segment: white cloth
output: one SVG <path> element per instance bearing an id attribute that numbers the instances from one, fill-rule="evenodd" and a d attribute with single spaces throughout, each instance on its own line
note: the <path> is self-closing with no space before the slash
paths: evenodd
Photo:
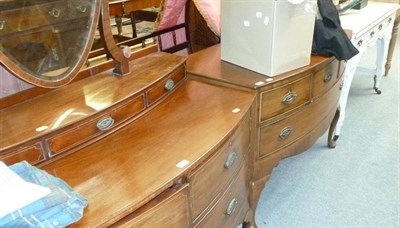
<path id="1" fill-rule="evenodd" d="M 42 186 L 31 183 L 25 181 L 11 170 L 4 162 L 0 161 L 0 218 L 29 204 L 45 196 L 50 193 L 50 189 Z"/>

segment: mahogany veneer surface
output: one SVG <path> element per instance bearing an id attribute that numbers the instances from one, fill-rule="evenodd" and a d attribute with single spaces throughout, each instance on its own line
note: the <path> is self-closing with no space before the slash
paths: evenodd
<path id="1" fill-rule="evenodd" d="M 117 132 L 75 153 L 42 167 L 54 175 L 63 179 L 77 191 L 88 199 L 89 205 L 85 212 L 83 219 L 76 224 L 78 226 L 91 227 L 110 224 L 114 222 L 138 208 L 166 189 L 172 186 L 174 181 L 197 164 L 205 159 L 213 149 L 217 148 L 243 117 L 254 99 L 254 93 L 246 92 L 202 83 L 189 79 L 164 101 L 139 119 L 141 121 L 135 121 Z M 189 161 L 188 166 L 179 169 L 176 165 L 183 160 Z M 236 108 L 243 110 L 237 113 L 231 111 Z"/>
<path id="2" fill-rule="evenodd" d="M 26 149 L 21 149 L 29 158 L 37 156 L 43 145 L 56 138 L 55 142 L 48 149 L 56 150 L 69 147 L 64 142 L 75 143 L 73 133 L 63 135 L 63 129 L 73 129 L 79 134 L 80 123 L 89 123 L 102 112 L 116 105 L 127 112 L 117 114 L 130 120 L 97 140 L 75 147 L 74 152 L 39 165 L 51 174 L 64 180 L 74 189 L 88 199 L 89 205 L 85 210 L 83 218 L 71 226 L 78 227 L 103 227 L 158 222 L 168 219 L 168 213 L 162 213 L 170 207 L 181 211 L 181 215 L 170 221 L 173 224 L 189 224 L 188 226 L 204 226 L 233 224 L 239 221 L 254 222 L 254 213 L 259 195 L 273 168 L 284 157 L 300 153 L 310 146 L 328 127 L 335 113 L 339 96 L 339 79 L 343 68 L 330 58 L 318 56 L 312 56 L 310 65 L 270 78 L 220 60 L 220 46 L 216 45 L 191 55 L 185 64 L 185 58 L 163 53 L 153 54 L 130 63 L 132 71 L 129 75 L 118 77 L 112 76 L 110 71 L 86 78 L 16 105 L 0 109 L 0 121 L 2 128 L 0 142 L 0 153 L 25 144 Z M 279 104 L 287 90 L 297 92 L 299 99 L 287 106 Z M 229 171 L 224 170 L 225 157 L 235 151 L 238 157 Z M 288 124 L 297 130 L 286 139 L 278 139 Z M 236 200 L 237 207 L 230 218 L 226 213 L 226 205 L 233 201 L 233 196 Z M 163 88 L 168 79 L 179 81 L 171 91 Z M 41 126 L 51 126 L 40 133 L 34 130 Z M 207 179 L 219 185 L 207 188 Z M 80 115 L 68 116 L 69 110 L 75 111 Z M 52 127 L 62 127 L 53 132 Z M 158 220 L 147 220 L 153 216 Z M 211 175 L 218 175 L 211 178 L 206 178 Z M 302 116 L 307 115 L 306 122 Z M 321 114 L 318 118 L 311 117 Z M 184 70 L 186 65 L 188 74 Z"/>
<path id="3" fill-rule="evenodd" d="M 0 110 L 0 124 L 4 127 L 0 132 L 0 149 L 4 150 L 16 145 L 38 138 L 55 130 L 75 123 L 81 120 L 86 120 L 98 112 L 108 108 L 112 105 L 123 102 L 127 97 L 138 96 L 155 82 L 169 73 L 174 69 L 170 66 L 178 66 L 183 64 L 186 59 L 178 56 L 170 55 L 166 59 L 164 53 L 156 53 L 137 60 L 130 63 L 131 73 L 123 77 L 117 76 L 112 76 L 111 70 L 103 72 L 95 76 L 87 78 L 51 91 L 45 94 L 7 108 Z M 36 130 L 43 126 L 48 127 L 41 131 Z"/>
<path id="4" fill-rule="evenodd" d="M 257 88 L 264 87 L 277 81 L 281 81 L 283 83 L 288 82 L 284 79 L 291 79 L 292 82 L 294 77 L 301 77 L 305 71 L 316 71 L 324 67 L 324 64 L 332 60 L 331 58 L 320 56 L 311 56 L 310 64 L 306 66 L 284 73 L 274 77 L 269 77 L 230 63 L 221 60 L 220 44 L 218 44 L 191 55 L 187 62 L 188 73 L 209 79 L 217 81 L 254 89 Z M 274 83 L 274 86 L 282 85 L 280 84 Z M 263 82 L 263 84 L 255 84 L 258 82 Z"/>
<path id="5" fill-rule="evenodd" d="M 332 57 L 316 56 L 311 56 L 310 64 L 305 66 L 273 77 L 269 77 L 221 60 L 220 55 L 220 45 L 216 45 L 190 55 L 187 62 L 188 75 L 199 80 L 215 84 L 253 91 L 257 93 L 253 115 L 252 148 L 249 156 L 250 176 L 250 190 L 249 197 L 251 212 L 255 212 L 260 194 L 271 174 L 274 167 L 278 165 L 281 159 L 301 153 L 311 147 L 329 128 L 328 141 L 330 147 L 334 147 L 333 136 L 333 128 L 339 115 L 337 111 L 341 85 L 341 79 L 344 69 L 343 64 Z"/>

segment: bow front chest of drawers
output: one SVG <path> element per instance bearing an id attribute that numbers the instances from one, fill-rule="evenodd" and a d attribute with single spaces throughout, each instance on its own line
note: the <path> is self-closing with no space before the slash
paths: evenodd
<path id="1" fill-rule="evenodd" d="M 252 152 L 249 157 L 250 175 L 250 193 L 249 198 L 251 207 L 254 212 L 261 191 L 264 187 L 273 169 L 283 158 L 297 154 L 306 150 L 329 128 L 328 141 L 329 147 L 336 147 L 333 138 L 333 132 L 339 117 L 338 104 L 344 69 L 344 64 L 332 58 L 317 56 L 312 56 L 310 65 L 270 78 L 220 60 L 220 46 L 216 45 L 190 56 L 188 63 L 188 71 L 191 76 L 210 83 L 248 90 L 256 92 L 256 96 L 253 114 L 252 138 Z"/>
<path id="2" fill-rule="evenodd" d="M 111 70 L 83 79 L 12 106 L 3 107 L 0 111 L 1 134 L 0 141 L 0 159 L 8 164 L 25 160 L 64 180 L 74 189 L 88 199 L 89 204 L 81 220 L 70 226 L 79 227 L 235 227 L 242 222 L 246 226 L 254 225 L 254 215 L 259 195 L 273 169 L 282 158 L 300 153 L 310 147 L 329 127 L 337 111 L 343 65 L 333 59 L 313 55 L 310 65 L 275 77 L 271 79 L 220 60 L 219 45 L 194 53 L 187 58 L 165 53 L 155 53 L 131 62 L 132 73 L 121 77 L 112 76 Z"/>

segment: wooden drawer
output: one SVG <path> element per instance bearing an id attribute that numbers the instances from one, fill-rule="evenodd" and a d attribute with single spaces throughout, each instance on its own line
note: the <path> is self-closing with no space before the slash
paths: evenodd
<path id="1" fill-rule="evenodd" d="M 171 76 L 167 77 L 164 79 L 158 82 L 153 86 L 146 92 L 147 96 L 147 105 L 149 106 L 163 97 L 176 87 L 185 77 L 186 74 L 185 65 L 183 65 L 173 72 L 172 71 Z"/>
<path id="2" fill-rule="evenodd" d="M 0 30 L 0 34 L 5 35 L 9 33 L 20 32 L 50 25 L 54 23 L 63 22 L 68 15 L 67 5 L 60 1 L 31 6 L 0 12 L 0 19 L 3 23 L 2 30 Z"/>
<path id="3" fill-rule="evenodd" d="M 248 192 L 248 188 L 246 180 L 246 170 L 244 166 L 240 171 L 236 179 L 230 186 L 207 216 L 194 227 L 202 227 L 206 228 L 215 227 L 236 227 L 242 223 L 247 212 L 249 208 L 249 204 L 247 200 Z"/>
<path id="4" fill-rule="evenodd" d="M 158 196 L 154 199 L 131 214 L 125 217 L 110 227 L 155 227 L 160 228 L 164 227 L 168 228 L 177 227 L 183 228 L 186 227 L 190 227 L 190 217 L 188 199 L 188 189 L 187 184 L 178 189 L 171 188 L 166 191 Z"/>
<path id="5" fill-rule="evenodd" d="M 358 37 L 352 38 L 352 42 L 358 49 L 362 49 L 367 48 L 368 45 L 375 42 L 382 35 L 382 31 L 389 29 L 392 30 L 395 17 L 395 13 L 393 13 L 379 22 L 379 23 L 371 28 L 366 32 L 364 32 Z"/>
<path id="6" fill-rule="evenodd" d="M 311 75 L 307 75 L 307 76 L 287 85 L 261 93 L 260 116 L 260 123 L 270 118 L 286 112 L 309 102 L 311 95 Z"/>
<path id="7" fill-rule="evenodd" d="M 48 139 L 48 144 L 51 151 L 51 155 L 54 155 L 80 144 L 108 131 L 115 127 L 117 125 L 136 115 L 145 109 L 144 100 L 144 95 L 141 95 L 130 100 L 122 104 L 118 105 L 114 108 L 109 109 L 107 112 L 103 113 L 89 121 L 79 124 L 70 129 L 71 130 L 64 131 L 60 134 Z M 108 126 L 109 123 L 112 126 Z M 101 127 L 104 130 L 100 130 Z"/>
<path id="8" fill-rule="evenodd" d="M 331 62 L 324 68 L 315 73 L 313 77 L 313 97 L 317 97 L 328 90 L 334 85 L 338 78 L 337 78 L 339 66 L 339 61 L 335 60 Z"/>
<path id="9" fill-rule="evenodd" d="M 195 220 L 216 198 L 220 194 L 224 191 L 243 162 L 244 157 L 248 150 L 250 142 L 250 138 L 249 123 L 244 120 L 235 133 L 219 150 L 215 155 L 214 155 L 202 166 L 189 176 L 189 182 L 191 183 L 192 215 Z"/>
<path id="10" fill-rule="evenodd" d="M 44 155 L 43 155 L 40 143 L 36 143 L 36 144 L 25 147 L 13 152 L 4 154 L 0 154 L 0 160 L 5 162 L 8 165 L 10 165 L 24 160 L 28 162 L 33 165 L 34 165 L 42 161 L 44 161 Z"/>
<path id="11" fill-rule="evenodd" d="M 263 157 L 273 153 L 277 150 L 293 142 L 306 134 L 316 127 L 314 126 L 320 123 L 329 113 L 329 111 L 333 108 L 326 105 L 331 103 L 331 106 L 337 106 L 337 99 L 340 93 L 339 87 L 341 82 L 337 81 L 332 89 L 326 93 L 324 97 L 308 105 L 302 110 L 282 120 L 260 128 L 260 144 L 259 157 Z"/>

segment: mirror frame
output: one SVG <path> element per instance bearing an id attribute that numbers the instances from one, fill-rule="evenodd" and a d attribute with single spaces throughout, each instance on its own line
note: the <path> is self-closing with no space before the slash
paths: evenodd
<path id="1" fill-rule="evenodd" d="M 91 20 L 87 39 L 79 58 L 77 62 L 68 70 L 66 75 L 60 79 L 52 81 L 40 78 L 24 70 L 11 60 L 2 52 L 0 52 L 0 63 L 11 73 L 15 76 L 27 82 L 36 86 L 48 88 L 54 88 L 62 86 L 67 84 L 72 81 L 81 69 L 85 63 L 88 56 L 93 43 L 97 27 L 99 22 L 101 5 L 103 4 L 103 0 L 94 0 L 94 7 L 93 16 Z"/>

